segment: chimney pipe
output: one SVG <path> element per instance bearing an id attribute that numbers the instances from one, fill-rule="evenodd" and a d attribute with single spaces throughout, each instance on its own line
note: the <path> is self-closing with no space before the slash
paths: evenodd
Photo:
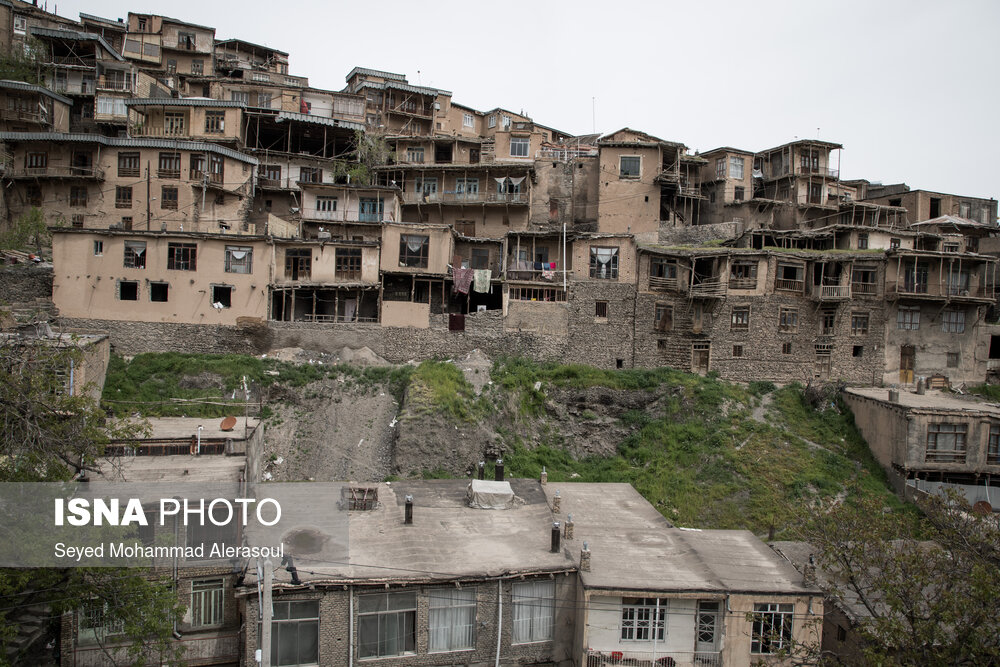
<path id="1" fill-rule="evenodd" d="M 478 465 L 478 480 L 485 480 L 485 461 L 480 461 Z"/>
<path id="2" fill-rule="evenodd" d="M 404 515 L 404 524 L 408 524 L 408 525 L 413 523 L 413 496 L 409 494 L 405 496 Z"/>
<path id="3" fill-rule="evenodd" d="M 541 485 L 545 485 L 547 484 L 548 474 L 544 465 L 540 477 L 540 481 Z"/>
<path id="4" fill-rule="evenodd" d="M 551 534 L 551 546 L 550 551 L 553 553 L 559 553 L 560 549 L 560 522 L 553 522 Z"/>
<path id="5" fill-rule="evenodd" d="M 581 552 L 580 565 L 579 569 L 582 571 L 591 571 L 591 554 L 588 542 L 585 541 Z"/>
<path id="6" fill-rule="evenodd" d="M 496 460 L 495 471 L 495 481 L 504 481 L 504 466 L 502 457 Z"/>
<path id="7" fill-rule="evenodd" d="M 572 540 L 574 535 L 574 524 L 572 514 L 568 514 L 566 521 L 564 525 L 564 538 L 567 540 Z"/>
<path id="8" fill-rule="evenodd" d="M 559 514 L 561 510 L 561 499 L 560 490 L 556 490 L 553 500 L 552 510 L 554 514 Z"/>

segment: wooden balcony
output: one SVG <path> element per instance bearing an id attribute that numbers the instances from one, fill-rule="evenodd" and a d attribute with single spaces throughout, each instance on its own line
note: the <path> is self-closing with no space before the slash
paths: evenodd
<path id="1" fill-rule="evenodd" d="M 819 285 L 814 287 L 814 296 L 822 301 L 836 301 L 847 300 L 851 298 L 851 285 Z"/>
<path id="2" fill-rule="evenodd" d="M 649 276 L 649 286 L 651 290 L 660 291 L 679 291 L 679 282 L 677 278 L 668 278 Z"/>
<path id="3" fill-rule="evenodd" d="M 775 288 L 776 290 L 804 293 L 805 281 L 803 280 L 775 279 Z"/>
<path id="4" fill-rule="evenodd" d="M 727 285 L 723 283 L 719 277 L 712 277 L 701 280 L 699 283 L 691 285 L 688 290 L 689 296 L 693 298 L 717 298 L 725 296 L 727 291 Z"/>
<path id="5" fill-rule="evenodd" d="M 5 174 L 8 178 L 17 179 L 50 178 L 75 179 L 89 179 L 103 181 L 105 177 L 105 173 L 103 169 L 96 167 L 46 166 L 48 167 L 35 167 L 12 169 L 8 170 Z"/>

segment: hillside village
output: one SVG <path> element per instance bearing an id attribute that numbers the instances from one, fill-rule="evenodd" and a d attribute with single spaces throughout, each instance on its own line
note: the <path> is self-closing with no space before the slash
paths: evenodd
<path id="1" fill-rule="evenodd" d="M 237 39 L 217 39 L 215 28 L 154 14 L 68 19 L 21 0 L 0 0 L 0 53 L 29 73 L 0 84 L 0 232 L 41 224 L 51 237 L 41 254 L 0 250 L 0 341 L 78 350 L 73 366 L 58 373 L 60 395 L 103 397 L 107 411 L 149 418 L 149 433 L 108 442 L 93 478 L 105 481 L 299 485 L 301 515 L 285 533 L 288 561 L 173 566 L 172 587 L 187 610 L 173 625 L 171 644 L 190 665 L 521 665 L 674 667 L 787 664 L 800 652 L 861 664 L 863 613 L 838 599 L 805 542 L 775 542 L 775 512 L 755 500 L 841 502 L 855 485 L 894 511 L 947 489 L 990 514 L 1000 471 L 1000 407 L 975 397 L 1000 375 L 998 201 L 840 177 L 840 143 L 800 138 L 780 146 L 691 151 L 678 137 L 659 138 L 637 128 L 577 137 L 503 106 L 474 110 L 449 91 L 411 83 L 404 74 L 354 66 L 340 91 L 317 89 L 290 68 L 290 53 Z M 122 626 L 97 603 L 60 614 L 45 664 L 100 665 L 135 661 Z M 671 424 L 715 446 L 690 479 L 638 462 L 672 438 Z M 146 358 L 187 365 L 179 380 L 207 392 L 139 397 L 125 380 Z M 30 665 L 49 629 L 27 619 L 4 648 L 8 661 Z M 823 440 L 792 418 L 814 408 L 850 432 Z M 622 477 L 597 479 L 579 463 L 617 456 Z M 318 506 L 341 518 L 346 543 L 314 526 Z M 150 410 L 172 400 L 216 405 L 197 416 Z M 779 384 L 829 388 L 810 408 Z M 204 360 L 222 354 L 244 371 L 238 383 Z M 774 478 L 796 473 L 794 495 Z M 320 559 L 315 539 L 337 547 Z"/>

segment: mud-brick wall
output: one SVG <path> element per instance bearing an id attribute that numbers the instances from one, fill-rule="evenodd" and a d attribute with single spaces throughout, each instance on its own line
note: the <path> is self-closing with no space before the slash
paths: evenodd
<path id="1" fill-rule="evenodd" d="M 236 326 L 187 324 L 163 322 L 138 322 L 68 318 L 60 318 L 59 323 L 62 327 L 75 330 L 105 332 L 109 335 L 113 352 L 125 355 L 132 355 L 146 352 L 237 353 L 255 354 L 270 349 L 273 336 L 271 331 L 264 325 L 242 327 Z"/>
<path id="2" fill-rule="evenodd" d="M 566 347 L 564 360 L 604 368 L 630 368 L 633 364 L 633 338 L 636 290 L 634 285 L 614 282 L 588 281 L 572 283 L 570 290 L 568 332 L 570 344 Z M 606 312 L 607 317 L 598 317 L 600 312 Z M 599 311 L 599 303 L 607 304 Z"/>
<path id="3" fill-rule="evenodd" d="M 52 299 L 53 271 L 51 266 L 42 266 L 26 264 L 0 266 L 0 306 L 33 301 L 37 299 Z"/>

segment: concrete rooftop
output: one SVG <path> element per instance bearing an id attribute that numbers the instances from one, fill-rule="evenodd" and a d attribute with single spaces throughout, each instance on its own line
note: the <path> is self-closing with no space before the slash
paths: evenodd
<path id="1" fill-rule="evenodd" d="M 247 460 L 242 456 L 207 455 L 203 456 L 185 455 L 168 455 L 166 456 L 126 456 L 102 460 L 99 466 L 101 478 L 108 481 L 147 482 L 166 482 L 203 483 L 208 484 L 240 481 Z"/>
<path id="2" fill-rule="evenodd" d="M 202 439 L 223 439 L 244 440 L 244 423 L 249 424 L 249 432 L 252 433 L 259 423 L 259 419 L 233 415 L 238 419 L 236 425 L 231 432 L 222 431 L 220 427 L 223 419 L 212 417 L 198 417 L 194 418 L 178 417 L 147 418 L 151 430 L 148 437 L 152 439 L 171 439 L 188 438 L 197 434 L 199 425 L 204 427 L 201 434 Z"/>
<path id="3" fill-rule="evenodd" d="M 983 401 L 969 396 L 961 396 L 936 390 L 928 389 L 925 394 L 921 395 L 906 389 L 899 389 L 899 401 L 893 403 L 909 409 L 975 411 L 995 416 L 1000 416 L 1000 405 Z M 887 388 L 847 388 L 844 392 L 889 403 Z"/>

